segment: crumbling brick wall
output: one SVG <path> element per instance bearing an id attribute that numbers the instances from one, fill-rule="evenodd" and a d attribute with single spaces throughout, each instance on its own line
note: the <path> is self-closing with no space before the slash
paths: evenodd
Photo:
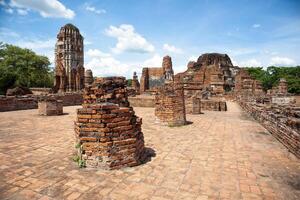
<path id="1" fill-rule="evenodd" d="M 122 77 L 106 77 L 108 78 L 97 79 L 91 88 L 87 88 L 84 94 L 84 100 L 83 107 L 77 110 L 77 119 L 75 123 L 75 134 L 80 148 L 78 152 L 81 160 L 89 167 L 97 167 L 105 169 L 118 169 L 124 167 L 128 167 L 137 165 L 143 162 L 145 154 L 144 153 L 144 138 L 141 129 L 142 119 L 136 116 L 132 107 L 128 104 L 126 89 L 126 80 Z"/>
<path id="2" fill-rule="evenodd" d="M 92 86 L 85 88 L 83 96 L 83 106 L 85 105 L 97 103 L 109 102 L 113 103 L 118 104 L 121 106 L 127 107 L 129 106 L 127 90 L 126 86 L 127 82 L 125 78 L 126 77 L 106 77 L 102 78 L 98 78 L 93 82 Z"/>
<path id="3" fill-rule="evenodd" d="M 239 103 L 242 108 L 259 122 L 276 138 L 290 151 L 294 154 L 300 159 L 300 108 L 291 106 L 291 105 L 287 106 L 271 105 L 258 104 L 253 102 L 248 102 L 240 101 Z"/>
<path id="4" fill-rule="evenodd" d="M 186 124 L 186 114 L 185 109 L 184 94 L 183 87 L 178 85 L 172 84 L 166 84 L 159 89 L 155 97 L 155 115 L 159 121 L 170 126 L 178 126 Z"/>

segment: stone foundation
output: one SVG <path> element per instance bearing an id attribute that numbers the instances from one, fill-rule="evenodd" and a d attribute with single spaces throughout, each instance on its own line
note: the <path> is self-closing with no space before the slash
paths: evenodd
<path id="1" fill-rule="evenodd" d="M 119 169 L 125 167 L 135 166 L 142 163 L 145 155 L 144 150 L 144 138 L 141 129 L 142 119 L 137 117 L 134 112 L 128 101 L 126 87 L 126 81 L 124 77 L 109 77 L 96 79 L 91 87 L 85 89 L 83 107 L 77 110 L 77 120 L 75 123 L 75 133 L 79 147 L 78 152 L 80 159 L 87 167 L 91 167 L 107 169 Z"/>
<path id="2" fill-rule="evenodd" d="M 155 115 L 158 121 L 169 126 L 178 126 L 185 125 L 186 123 L 186 116 L 185 107 L 184 94 L 183 87 L 181 86 L 171 84 L 169 85 L 165 85 L 161 87 L 155 97 Z"/>
<path id="3" fill-rule="evenodd" d="M 255 119 L 259 122 L 276 138 L 290 151 L 294 154 L 300 159 L 300 107 L 285 106 L 271 105 L 267 105 L 248 102 L 239 102 L 240 106 Z"/>
<path id="4" fill-rule="evenodd" d="M 62 115 L 63 113 L 63 104 L 62 100 L 51 99 L 51 98 L 49 99 L 42 99 L 38 101 L 38 111 L 39 115 L 51 116 L 52 115 Z"/>

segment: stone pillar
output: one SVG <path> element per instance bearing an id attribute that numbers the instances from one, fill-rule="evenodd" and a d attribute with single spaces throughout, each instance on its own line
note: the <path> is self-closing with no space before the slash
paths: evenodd
<path id="1" fill-rule="evenodd" d="M 53 115 L 62 115 L 63 113 L 63 102 L 62 100 L 58 100 L 51 98 L 43 98 L 38 101 L 38 111 L 39 115 L 44 115 L 48 116 Z"/>
<path id="2" fill-rule="evenodd" d="M 93 75 L 92 70 L 89 69 L 85 71 L 85 84 L 84 82 L 85 87 L 89 87 L 88 86 L 92 85 L 93 81 Z"/>
<path id="3" fill-rule="evenodd" d="M 136 72 L 134 72 L 132 82 L 132 87 L 138 94 L 140 90 L 140 86 L 137 75 L 136 76 Z"/>
<path id="4" fill-rule="evenodd" d="M 145 91 L 149 89 L 149 69 L 147 68 L 143 68 L 142 73 L 140 84 L 140 92 L 141 94 L 145 92 Z"/>
<path id="5" fill-rule="evenodd" d="M 197 97 L 193 97 L 192 100 L 192 110 L 193 108 L 192 113 L 193 114 L 201 114 L 201 99 Z"/>

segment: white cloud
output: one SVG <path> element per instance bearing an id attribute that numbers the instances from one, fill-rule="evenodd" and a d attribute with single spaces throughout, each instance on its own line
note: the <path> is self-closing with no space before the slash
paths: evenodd
<path id="1" fill-rule="evenodd" d="M 111 26 L 107 29 L 105 31 L 108 36 L 116 38 L 118 42 L 117 42 L 116 46 L 111 50 L 116 53 L 127 52 L 144 53 L 153 52 L 155 48 L 154 47 L 154 46 L 138 33 L 137 33 L 132 25 L 128 24 L 123 24 L 118 27 L 112 26 Z"/>
<path id="2" fill-rule="evenodd" d="M 17 40 L 16 45 L 22 47 L 22 48 L 26 48 L 34 50 L 34 51 L 47 48 L 52 48 L 54 52 L 55 43 L 56 41 L 55 39 L 51 39 L 43 40 L 35 39 L 37 40 L 26 40 L 18 41 Z"/>
<path id="3" fill-rule="evenodd" d="M 171 53 L 174 53 L 179 54 L 183 53 L 182 49 L 176 47 L 172 45 L 166 44 L 164 44 L 163 47 L 163 49 Z"/>
<path id="4" fill-rule="evenodd" d="M 260 28 L 262 26 L 259 24 L 254 24 L 253 23 L 252 28 Z"/>
<path id="5" fill-rule="evenodd" d="M 150 58 L 144 61 L 142 65 L 144 67 L 161 67 L 162 65 L 162 63 L 163 57 L 158 54 L 153 55 L 151 58 Z"/>
<path id="6" fill-rule="evenodd" d="M 0 5 L 5 6 L 6 6 L 6 4 L 4 0 L 0 0 Z"/>
<path id="7" fill-rule="evenodd" d="M 20 15 L 27 15 L 28 13 L 29 12 L 25 9 L 17 9 L 17 13 Z"/>
<path id="8" fill-rule="evenodd" d="M 10 6 L 14 8 L 20 9 L 24 9 L 33 10 L 39 12 L 42 17 L 44 17 L 49 18 L 47 17 L 60 18 L 73 19 L 75 15 L 74 11 L 65 7 L 62 3 L 57 0 L 29 0 L 31 1 L 25 0 L 11 0 Z"/>
<path id="9" fill-rule="evenodd" d="M 7 28 L 3 27 L 1 27 L 0 30 L 0 38 L 1 40 L 5 40 L 5 38 L 12 38 L 10 37 L 16 38 L 21 36 L 17 33 Z"/>
<path id="10" fill-rule="evenodd" d="M 295 65 L 295 61 L 292 59 L 285 57 L 272 57 L 271 60 L 270 65 L 281 66 L 286 66 Z"/>
<path id="11" fill-rule="evenodd" d="M 193 61 L 197 62 L 198 58 L 198 56 L 193 55 L 188 58 L 188 63 L 189 61 Z"/>
<path id="12" fill-rule="evenodd" d="M 131 70 L 128 64 L 121 63 L 120 61 L 114 58 L 111 54 L 107 53 L 105 53 L 97 49 L 89 49 L 86 53 L 87 57 L 86 55 L 88 61 L 86 62 L 85 67 L 87 69 L 91 69 L 93 72 L 94 76 L 112 76 L 116 75 L 120 76 L 120 75 L 124 76 L 128 75 Z"/>
<path id="13" fill-rule="evenodd" d="M 93 6 L 91 6 L 87 4 L 86 3 L 85 8 L 86 10 L 97 14 L 105 14 L 106 12 L 106 10 L 102 9 L 98 9 Z"/>
<path id="14" fill-rule="evenodd" d="M 5 11 L 6 12 L 10 14 L 13 14 L 14 12 L 14 10 L 10 8 L 6 8 Z"/>
<path id="15" fill-rule="evenodd" d="M 93 58 L 94 57 L 99 57 L 97 58 L 106 57 L 110 57 L 111 55 L 107 53 L 105 53 L 97 49 L 89 49 L 86 54 L 88 56 Z"/>
<path id="16" fill-rule="evenodd" d="M 237 64 L 241 67 L 258 67 L 262 66 L 262 63 L 259 61 L 255 59 L 251 59 L 237 63 L 235 61 L 235 64 Z"/>

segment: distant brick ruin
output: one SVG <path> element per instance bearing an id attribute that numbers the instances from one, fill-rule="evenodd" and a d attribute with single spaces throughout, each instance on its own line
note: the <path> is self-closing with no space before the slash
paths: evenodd
<path id="1" fill-rule="evenodd" d="M 288 95 L 288 87 L 287 82 L 284 78 L 280 78 L 278 85 L 273 87 L 271 90 L 268 90 L 268 94 L 270 95 L 283 96 Z"/>
<path id="2" fill-rule="evenodd" d="M 92 70 L 89 69 L 85 71 L 85 80 L 84 78 L 85 82 L 84 86 L 85 84 L 85 87 L 91 86 L 89 85 L 92 85 L 94 79 L 93 76 Z"/>
<path id="3" fill-rule="evenodd" d="M 184 94 L 183 87 L 179 85 L 171 84 L 164 84 L 166 85 L 160 87 L 155 97 L 155 115 L 159 123 L 165 124 L 169 126 L 178 126 L 185 125 L 186 123 L 186 114 L 185 109 Z"/>
<path id="4" fill-rule="evenodd" d="M 243 69 L 240 69 L 235 78 L 235 90 L 234 88 L 235 93 L 239 94 L 248 95 L 262 95 L 264 94 L 261 83 L 260 81 L 256 80 L 250 76 L 247 70 L 242 68 Z"/>
<path id="5" fill-rule="evenodd" d="M 135 91 L 137 93 L 141 92 L 140 91 L 140 84 L 138 80 L 138 76 L 137 76 L 136 72 L 134 72 L 132 82 L 132 87 Z"/>
<path id="6" fill-rule="evenodd" d="M 209 87 L 213 95 L 223 95 L 225 91 L 234 89 L 234 77 L 237 71 L 238 71 L 238 67 L 233 66 L 231 60 L 227 54 L 209 53 L 202 55 L 198 58 L 197 62 L 191 61 L 188 63 L 186 71 L 175 75 L 175 82 L 178 83 L 183 84 L 185 90 L 190 91 L 190 93 L 194 94 L 205 89 Z"/>
<path id="7" fill-rule="evenodd" d="M 129 104 L 127 97 L 126 85 L 126 81 L 124 77 L 107 77 L 105 78 L 97 78 L 90 88 L 86 88 L 84 94 L 84 100 L 83 107 L 77 110 L 77 119 L 75 123 L 75 134 L 80 147 L 78 151 L 81 160 L 85 163 L 87 167 L 94 167 L 106 169 L 118 169 L 124 167 L 130 167 L 140 164 L 144 159 L 144 138 L 141 129 L 142 120 L 136 116 L 132 108 Z"/>
<path id="8" fill-rule="evenodd" d="M 158 68 L 152 67 L 147 67 L 142 69 L 142 74 L 140 84 L 140 93 L 149 92 L 155 92 L 158 88 L 159 87 L 165 84 L 165 83 L 172 82 L 174 77 L 174 72 L 172 66 L 172 61 L 170 56 L 165 56 L 162 63 L 162 67 L 156 67 Z"/>
<path id="9" fill-rule="evenodd" d="M 72 24 L 67 24 L 61 28 L 57 36 L 57 41 L 55 47 L 55 75 L 54 92 L 79 91 L 84 88 L 84 71 L 85 71 L 83 66 L 84 62 L 84 54 L 83 56 L 84 49 L 83 42 L 83 38 L 79 31 L 79 29 Z"/>

